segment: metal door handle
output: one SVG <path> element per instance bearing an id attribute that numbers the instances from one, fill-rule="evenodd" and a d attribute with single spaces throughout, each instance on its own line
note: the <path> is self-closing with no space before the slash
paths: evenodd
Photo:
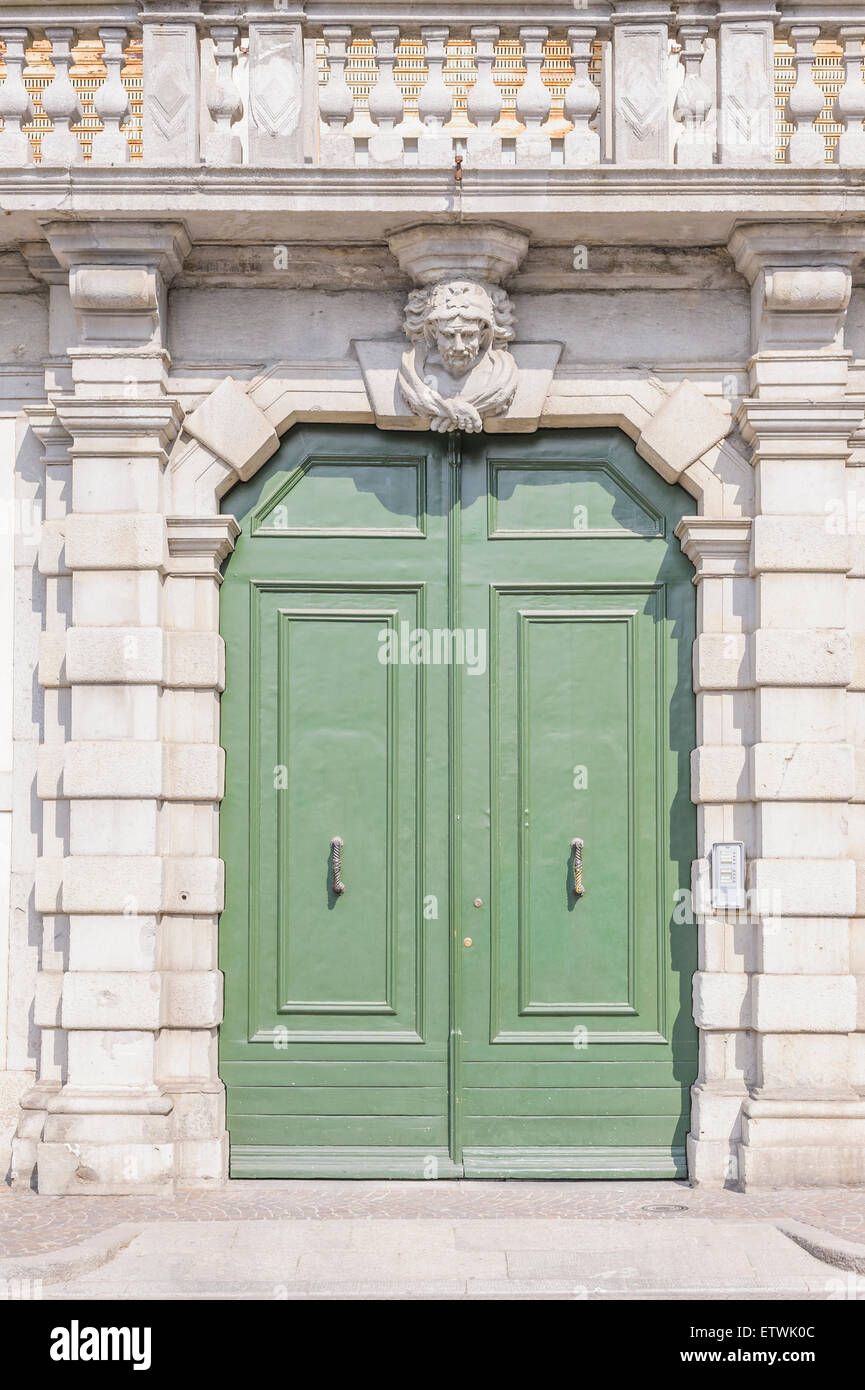
<path id="1" fill-rule="evenodd" d="M 582 896 L 584 892 L 582 877 L 582 854 L 584 841 L 580 838 L 574 838 L 571 842 L 571 848 L 574 858 L 574 869 L 573 890 L 576 897 Z"/>
<path id="2" fill-rule="evenodd" d="M 345 886 L 341 881 L 341 852 L 344 842 L 340 837 L 334 837 L 330 843 L 332 858 L 332 889 L 334 894 L 338 896 L 345 892 Z"/>

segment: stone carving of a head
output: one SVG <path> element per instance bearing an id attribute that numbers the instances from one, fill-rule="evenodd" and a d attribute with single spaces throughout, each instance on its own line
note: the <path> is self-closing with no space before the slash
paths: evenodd
<path id="1" fill-rule="evenodd" d="M 406 310 L 406 333 L 413 345 L 423 344 L 428 354 L 436 354 L 449 373 L 456 378 L 465 375 L 490 348 L 500 348 L 513 338 L 513 312 L 505 292 L 476 282 L 455 280 L 440 283 L 412 292 Z"/>
<path id="2" fill-rule="evenodd" d="M 409 296 L 405 314 L 405 331 L 411 345 L 403 355 L 397 379 L 401 396 L 413 413 L 428 420 L 432 431 L 481 431 L 485 417 L 505 413 L 516 391 L 517 367 L 508 345 L 515 336 L 513 308 L 504 289 L 469 279 L 452 279 L 414 290 Z"/>

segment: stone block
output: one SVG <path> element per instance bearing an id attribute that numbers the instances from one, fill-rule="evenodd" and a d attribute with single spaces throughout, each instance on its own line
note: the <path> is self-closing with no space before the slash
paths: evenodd
<path id="1" fill-rule="evenodd" d="M 69 1029 L 82 1030 L 126 1030 L 141 1031 L 159 1028 L 160 1019 L 161 978 L 157 972 L 150 973 L 101 971 L 97 972 L 69 972 L 64 976 L 62 1000 L 62 1026 Z"/>
<path id="2" fill-rule="evenodd" d="M 165 634 L 166 648 L 165 683 L 173 688 L 185 688 L 224 689 L 224 642 L 218 634 L 207 632 L 169 632 Z"/>
<path id="3" fill-rule="evenodd" d="M 166 912 L 192 915 L 222 911 L 224 904 L 224 869 L 221 859 L 196 856 L 166 858 L 162 861 L 164 866 L 164 884 L 162 910 Z"/>
<path id="4" fill-rule="evenodd" d="M 691 752 L 691 799 L 696 803 L 750 800 L 750 784 L 748 750 L 742 746 L 723 747 L 702 745 Z"/>
<path id="5" fill-rule="evenodd" d="M 846 596 L 848 582 L 843 575 L 811 573 L 803 574 L 768 572 L 757 577 L 759 628 L 789 630 L 843 628 L 845 620 Z"/>
<path id="6" fill-rule="evenodd" d="M 724 1031 L 743 1029 L 750 1027 L 750 977 L 745 974 L 696 972 L 693 981 L 694 1018 L 699 1028 Z"/>
<path id="7" fill-rule="evenodd" d="M 849 923 L 847 918 L 788 917 L 763 917 L 757 928 L 762 972 L 766 974 L 801 975 L 829 975 L 847 972 L 849 968 Z"/>
<path id="8" fill-rule="evenodd" d="M 789 1034 L 767 1033 L 759 1036 L 759 1067 L 762 1086 L 791 1092 L 841 1092 L 850 1085 L 849 1066 L 849 1038 L 842 1034 L 817 1034 L 800 1032 Z"/>
<path id="9" fill-rule="evenodd" d="M 63 978 L 62 972 L 43 969 L 36 975 L 36 982 L 34 1008 L 34 1021 L 37 1027 L 52 1029 L 60 1027 L 60 1009 Z"/>
<path id="10" fill-rule="evenodd" d="M 799 802 L 763 801 L 755 809 L 755 821 L 758 828 L 758 852 L 760 857 L 768 859 L 779 857 L 830 858 L 853 857 L 848 835 L 849 805 L 836 802 Z"/>
<path id="11" fill-rule="evenodd" d="M 139 1195 L 158 1195 L 170 1192 L 175 1165 L 174 1146 L 170 1143 L 84 1143 L 73 1145 L 68 1142 L 41 1142 L 37 1148 L 39 1195 L 125 1195 L 132 1189 Z"/>
<path id="12" fill-rule="evenodd" d="M 161 683 L 163 678 L 163 633 L 161 628 L 96 628 L 72 627 L 66 635 L 67 645 L 66 671 L 69 683 L 130 684 Z"/>
<path id="13" fill-rule="evenodd" d="M 707 398 L 697 385 L 686 379 L 678 384 L 643 428 L 636 443 L 637 451 L 670 482 L 676 481 L 691 464 L 729 433 L 732 421 L 730 412 Z"/>
<path id="14" fill-rule="evenodd" d="M 747 635 L 740 633 L 702 633 L 694 644 L 694 684 L 696 691 L 740 688 L 752 686 Z"/>
<path id="15" fill-rule="evenodd" d="M 165 743 L 163 747 L 164 760 L 162 794 L 166 799 L 211 801 L 222 799 L 224 783 L 224 752 L 217 744 Z"/>
<path id="16" fill-rule="evenodd" d="M 835 572 L 846 573 L 849 564 L 847 536 L 832 530 L 826 517 L 788 517 L 760 515 L 754 518 L 752 533 L 752 558 L 755 571 L 808 572 Z"/>
<path id="17" fill-rule="evenodd" d="M 754 674 L 757 685 L 846 686 L 851 680 L 851 641 L 847 632 L 836 629 L 808 630 L 783 630 L 761 629 L 754 633 Z"/>
<path id="18" fill-rule="evenodd" d="M 39 633 L 38 678 L 41 685 L 47 688 L 55 688 L 68 686 L 70 682 L 67 672 L 66 660 L 67 648 L 67 632 L 61 630 Z"/>
<path id="19" fill-rule="evenodd" d="M 91 741 L 72 741 L 66 745 L 63 784 L 65 796 L 79 798 L 161 797 L 163 789 L 163 745 L 155 741 L 108 740 L 103 742 Z"/>
<path id="20" fill-rule="evenodd" d="M 847 697 L 845 689 L 829 687 L 813 689 L 798 687 L 770 687 L 762 686 L 755 692 L 756 742 L 797 744 L 826 743 L 842 744 L 846 742 L 847 718 Z"/>
<path id="21" fill-rule="evenodd" d="M 187 415 L 184 421 L 184 430 L 232 467 L 241 478 L 249 478 L 279 447 L 279 439 L 268 419 L 245 391 L 230 377 L 226 377 L 196 410 Z"/>
<path id="22" fill-rule="evenodd" d="M 66 537 L 66 564 L 70 570 L 164 569 L 167 564 L 167 543 L 164 517 L 158 514 L 134 513 L 127 514 L 111 512 L 90 514 L 72 513 L 65 519 Z M 106 589 L 106 603 L 110 603 L 110 595 Z"/>
<path id="23" fill-rule="evenodd" d="M 72 799 L 69 806 L 69 851 L 72 856 L 109 855 L 151 855 L 160 853 L 159 803 L 156 799 L 134 798 L 124 799 Z"/>
<path id="24" fill-rule="evenodd" d="M 155 915 L 109 914 L 75 914 L 69 920 L 69 970 L 73 972 L 126 971 L 153 972 L 157 964 L 157 919 Z"/>
<path id="25" fill-rule="evenodd" d="M 127 913 L 148 915 L 162 911 L 162 891 L 163 859 L 157 856 L 79 856 L 66 858 L 63 865 L 62 907 L 65 913 Z"/>
<path id="26" fill-rule="evenodd" d="M 855 782 L 854 750 L 849 744 L 759 743 L 750 749 L 751 767 L 751 789 L 754 800 L 815 801 L 849 800 L 853 793 Z"/>
<path id="27" fill-rule="evenodd" d="M 161 625 L 163 589 L 161 575 L 154 569 L 109 571 L 96 570 L 76 571 L 72 580 L 72 611 L 74 625 L 84 627 L 151 627 Z"/>
<path id="28" fill-rule="evenodd" d="M 731 1091 L 698 1084 L 691 1089 L 691 1133 L 700 1140 L 734 1140 L 740 1137 L 743 1091 L 741 1087 L 736 1087 Z"/>
<path id="29" fill-rule="evenodd" d="M 166 973 L 162 976 L 163 986 L 161 1023 L 164 1027 L 200 1029 L 217 1027 L 222 1018 L 222 974 L 217 971 L 175 971 Z"/>
<path id="30" fill-rule="evenodd" d="M 43 856 L 36 861 L 35 872 L 35 905 L 37 913 L 52 914 L 61 911 L 61 889 L 63 873 L 63 859 L 55 856 Z"/>
<path id="31" fill-rule="evenodd" d="M 43 520 L 40 531 L 38 565 L 39 571 L 43 576 L 50 577 L 64 576 L 70 573 L 65 561 L 65 517 Z"/>
<path id="32" fill-rule="evenodd" d="M 838 917 L 849 916 L 855 909 L 855 863 L 851 860 L 787 859 L 754 859 L 750 866 L 750 884 L 753 895 L 764 916 L 803 916 Z"/>
<path id="33" fill-rule="evenodd" d="M 153 1086 L 155 1047 L 154 1031 L 115 1030 L 111 1031 L 75 1029 L 71 1031 L 67 1040 L 68 1054 L 68 1085 L 77 1091 L 93 1088 L 121 1089 L 121 1093 L 133 1093 L 138 1087 L 149 1091 Z"/>

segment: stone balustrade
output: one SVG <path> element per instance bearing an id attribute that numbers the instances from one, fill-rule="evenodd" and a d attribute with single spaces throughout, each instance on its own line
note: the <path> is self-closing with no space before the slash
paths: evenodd
<path id="1" fill-rule="evenodd" d="M 774 4 L 769 0 L 688 0 L 591 0 L 547 7 L 477 5 L 478 22 L 467 24 L 458 4 L 438 4 L 401 22 L 389 5 L 386 22 L 370 23 L 351 4 L 334 0 L 323 20 L 294 0 L 249 4 L 151 0 L 63 8 L 79 22 L 45 24 L 45 10 L 4 0 L 0 10 L 5 75 L 0 90 L 0 165 L 120 164 L 297 167 L 449 168 L 504 167 L 680 166 L 865 165 L 865 11 L 861 4 Z"/>

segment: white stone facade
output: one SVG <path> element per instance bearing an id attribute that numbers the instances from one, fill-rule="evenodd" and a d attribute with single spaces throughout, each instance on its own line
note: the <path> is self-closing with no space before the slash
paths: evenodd
<path id="1" fill-rule="evenodd" d="M 694 83 L 678 101 L 687 136 L 673 164 L 665 122 L 624 130 L 606 167 L 592 128 L 596 99 L 578 80 L 590 44 L 613 29 L 609 90 L 627 81 L 632 46 L 666 70 L 670 20 L 666 6 L 603 5 L 571 41 L 576 75 L 561 169 L 552 165 L 529 29 L 524 26 L 527 81 L 514 165 L 502 165 L 481 88 L 458 182 L 432 91 L 414 165 L 406 165 L 385 31 L 378 31 L 379 91 L 366 165 L 358 166 L 337 84 L 342 31 L 330 28 L 331 82 L 320 97 L 321 132 L 305 118 L 311 84 L 297 23 L 254 24 L 237 68 L 243 118 L 226 83 L 213 85 L 203 132 L 194 100 L 170 113 L 168 69 L 199 82 L 195 25 L 145 21 L 145 85 L 148 45 L 166 49 L 144 109 L 144 138 L 159 146 L 150 166 L 133 169 L 122 156 L 71 167 L 68 148 L 30 166 L 6 106 L 3 241 L 0 254 L 3 557 L 0 561 L 0 651 L 8 678 L 0 703 L 0 1092 L 14 1181 L 48 1193 L 153 1191 L 227 1181 L 227 1142 L 216 1052 L 222 993 L 216 950 L 223 887 L 217 827 L 223 778 L 218 719 L 224 667 L 218 625 L 220 570 L 238 530 L 219 499 L 273 455 L 283 434 L 301 420 L 427 429 L 396 389 L 406 297 L 442 250 L 452 228 L 491 264 L 499 236 L 523 249 L 501 272 L 515 315 L 516 391 L 483 423 L 488 432 L 618 426 L 657 473 L 695 498 L 676 535 L 694 565 L 699 617 L 694 662 L 698 739 L 691 766 L 699 845 L 694 877 L 701 964 L 693 985 L 702 1061 L 692 1100 L 689 1164 L 693 1181 L 747 1186 L 865 1184 L 865 481 L 865 209 L 856 62 L 850 61 L 848 130 L 840 167 L 816 167 L 806 98 L 788 167 L 775 167 L 758 122 L 750 145 L 722 102 L 745 44 L 762 54 L 774 20 L 757 5 L 751 26 L 719 25 L 727 4 L 695 7 L 697 74 L 716 57 L 721 121 L 707 161 Z M 750 894 L 747 921 L 711 912 L 704 890 L 713 843 L 744 841 Z M 235 40 L 211 26 L 213 64 L 231 74 Z M 284 84 L 284 107 L 267 106 L 266 64 Z M 52 112 L 55 143 L 70 136 L 61 93 Z M 810 55 L 813 42 L 787 6 L 785 24 Z M 843 39 L 855 58 L 865 27 L 851 24 Z M 482 80 L 486 42 L 480 13 L 475 43 Z M 131 25 L 140 7 L 115 5 L 119 23 Z M 100 112 L 108 135 L 123 97 Z"/>

